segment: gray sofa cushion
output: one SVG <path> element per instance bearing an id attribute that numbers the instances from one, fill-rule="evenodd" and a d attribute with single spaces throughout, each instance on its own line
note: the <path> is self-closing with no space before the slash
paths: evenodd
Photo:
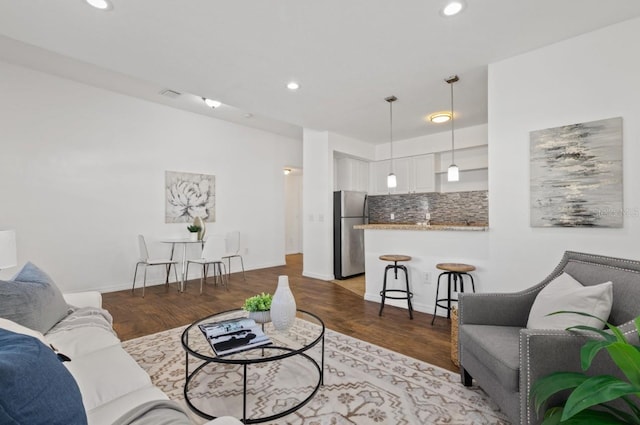
<path id="1" fill-rule="evenodd" d="M 483 364 L 495 375 L 496 380 L 500 382 L 502 386 L 511 391 L 515 392 L 519 391 L 519 335 L 520 327 L 480 325 L 462 325 L 459 330 L 459 340 L 461 345 L 475 347 L 473 353 L 478 359 Z"/>
<path id="2" fill-rule="evenodd" d="M 51 278 L 31 262 L 25 264 L 18 274 L 10 281 L 0 281 L 0 316 L 34 330 L 44 333 L 48 332 L 54 325 L 68 314 L 68 307 L 61 293 Z"/>

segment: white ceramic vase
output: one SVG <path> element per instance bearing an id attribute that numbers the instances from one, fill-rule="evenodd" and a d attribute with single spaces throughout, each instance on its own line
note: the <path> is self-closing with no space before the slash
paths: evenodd
<path id="1" fill-rule="evenodd" d="M 196 232 L 190 232 L 190 240 L 193 241 L 197 241 L 198 239 L 198 233 Z"/>
<path id="2" fill-rule="evenodd" d="M 271 320 L 273 325 L 276 330 L 285 330 L 291 327 L 295 321 L 296 313 L 296 303 L 289 286 L 288 276 L 279 276 L 277 288 L 273 296 L 271 306 Z"/>

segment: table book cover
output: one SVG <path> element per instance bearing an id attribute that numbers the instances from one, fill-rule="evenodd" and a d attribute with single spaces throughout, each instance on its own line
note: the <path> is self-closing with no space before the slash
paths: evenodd
<path id="1" fill-rule="evenodd" d="M 261 346 L 271 344 L 270 339 L 265 335 L 260 326 L 254 320 L 246 318 L 240 318 L 222 321 L 202 324 L 199 327 L 216 354 L 220 356 Z"/>

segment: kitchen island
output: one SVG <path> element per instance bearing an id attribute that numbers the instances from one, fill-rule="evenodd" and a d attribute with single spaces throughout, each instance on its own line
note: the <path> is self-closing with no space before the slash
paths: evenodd
<path id="1" fill-rule="evenodd" d="M 489 248 L 488 226 L 482 223 L 478 224 L 446 223 L 429 225 L 423 224 L 382 223 L 376 224 L 357 225 L 353 228 L 364 230 L 365 250 L 365 299 L 379 303 L 386 263 L 378 259 L 380 255 L 391 254 L 410 255 L 412 260 L 404 264 L 409 271 L 410 288 L 414 295 L 412 303 L 415 310 L 432 314 L 434 308 L 437 278 L 441 271 L 435 268 L 437 263 L 464 263 L 474 265 L 477 270 L 471 273 L 474 277 L 477 291 L 481 292 L 485 282 Z M 404 289 L 404 277 L 401 273 L 396 281 L 390 272 L 387 282 L 387 289 Z M 403 300 L 387 300 L 385 304 L 407 309 L 407 302 Z M 446 283 L 443 277 L 441 289 L 446 291 Z M 439 316 L 447 313 L 444 309 L 438 309 Z"/>

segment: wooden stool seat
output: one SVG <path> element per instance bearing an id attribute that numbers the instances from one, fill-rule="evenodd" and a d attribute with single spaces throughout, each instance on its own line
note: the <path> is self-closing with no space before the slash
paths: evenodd
<path id="1" fill-rule="evenodd" d="M 475 266 L 461 263 L 440 263 L 436 265 L 436 268 L 442 270 L 451 272 L 462 273 L 473 271 L 476 269 Z"/>
<path id="2" fill-rule="evenodd" d="M 413 258 L 412 257 L 405 255 L 398 255 L 389 254 L 385 255 L 381 255 L 379 258 L 380 260 L 385 261 L 398 262 L 405 261 L 409 261 Z"/>
<path id="3" fill-rule="evenodd" d="M 379 256 L 379 260 L 393 262 L 385 267 L 383 286 L 382 291 L 380 291 L 381 300 L 381 304 L 379 312 L 380 317 L 384 308 L 386 299 L 407 300 L 408 306 L 408 310 L 410 319 L 413 319 L 413 308 L 411 302 L 413 294 L 410 290 L 408 276 L 408 271 L 406 266 L 397 264 L 398 262 L 409 261 L 412 259 L 410 256 L 404 255 L 389 254 Z M 393 271 L 395 280 L 398 280 L 398 272 L 399 270 L 404 272 L 405 278 L 405 289 L 387 289 L 387 274 L 389 271 Z"/>

